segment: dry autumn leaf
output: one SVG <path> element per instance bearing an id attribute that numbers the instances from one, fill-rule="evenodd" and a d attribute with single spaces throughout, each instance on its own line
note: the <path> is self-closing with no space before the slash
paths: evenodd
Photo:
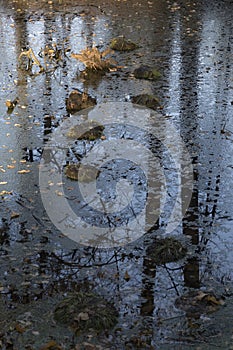
<path id="1" fill-rule="evenodd" d="M 54 340 L 50 340 L 52 341 L 49 341 L 46 345 L 39 349 L 42 350 L 62 350 L 62 347 L 57 344 Z"/>
<path id="2" fill-rule="evenodd" d="M 196 296 L 196 300 L 201 301 L 205 301 L 209 303 L 209 304 L 220 305 L 224 305 L 224 301 L 221 299 L 217 299 L 214 295 L 202 292 L 203 291 L 199 291 L 198 295 Z"/>
<path id="3" fill-rule="evenodd" d="M 3 191 L 0 192 L 0 196 L 12 194 L 12 192 L 3 190 Z"/>
<path id="4" fill-rule="evenodd" d="M 18 218 L 20 215 L 20 213 L 16 212 L 13 211 L 11 214 L 11 219 Z"/>
<path id="5" fill-rule="evenodd" d="M 18 174 L 25 174 L 30 172 L 30 170 L 28 170 L 22 169 L 24 170 L 20 170 L 19 169 Z"/>
<path id="6" fill-rule="evenodd" d="M 108 70 L 110 67 L 115 65 L 117 63 L 112 59 L 106 59 L 106 56 L 110 54 L 113 50 L 109 49 L 104 50 L 106 51 L 100 52 L 97 47 L 90 48 L 92 49 L 87 48 L 83 50 L 82 50 L 80 54 L 76 54 L 72 53 L 71 57 L 76 59 L 80 61 L 85 65 L 87 69 L 94 70 Z"/>
<path id="7" fill-rule="evenodd" d="M 125 280 L 128 281 L 130 280 L 130 276 L 126 270 L 124 277 Z"/>
<path id="8" fill-rule="evenodd" d="M 27 330 L 19 324 L 16 324 L 15 326 L 15 330 L 19 333 L 21 334 L 25 332 Z"/>

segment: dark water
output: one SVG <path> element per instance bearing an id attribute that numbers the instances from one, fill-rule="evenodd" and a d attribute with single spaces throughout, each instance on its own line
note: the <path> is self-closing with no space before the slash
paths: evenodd
<path id="1" fill-rule="evenodd" d="M 104 349 L 231 349 L 233 345 L 231 324 L 233 308 L 232 294 L 233 202 L 232 196 L 233 178 L 233 126 L 232 15 L 233 1 L 176 1 L 116 1 L 91 3 L 59 0 L 43 2 L 0 1 L 0 45 L 1 49 L 0 110 L 0 215 L 0 293 L 0 348 L 9 349 L 40 349 L 53 338 L 63 349 L 73 349 L 77 343 L 85 349 L 84 341 L 99 344 Z M 42 152 L 50 134 L 54 133 L 68 116 L 65 101 L 72 89 L 85 90 L 100 103 L 129 101 L 130 97 L 144 93 L 158 96 L 162 106 L 156 110 L 173 126 L 183 141 L 192 160 L 194 175 L 192 197 L 186 215 L 169 235 L 175 237 L 186 245 L 188 251 L 186 257 L 176 262 L 164 264 L 153 263 L 147 256 L 147 247 L 156 244 L 155 237 L 167 237 L 165 228 L 173 198 L 177 193 L 178 181 L 167 156 L 164 161 L 154 138 L 147 140 L 151 149 L 156 148 L 158 158 L 164 169 L 168 192 L 166 208 L 149 234 L 128 245 L 105 250 L 80 245 L 64 236 L 51 222 L 42 204 L 38 177 Z M 52 313 L 57 302 L 70 291 L 77 290 L 81 284 L 97 292 L 113 303 L 119 312 L 119 321 L 116 328 L 95 338 L 87 335 L 75 337 L 69 329 L 54 323 Z M 121 68 L 89 83 L 78 76 L 79 70 L 83 70 L 83 65 L 70 56 L 71 52 L 77 53 L 86 47 L 97 46 L 102 50 L 108 47 L 111 39 L 122 34 L 139 45 L 137 50 L 129 52 L 114 52 L 112 56 Z M 226 303 L 209 315 L 203 309 L 196 318 L 177 306 L 175 300 L 191 290 L 212 293 Z M 19 56 L 22 51 L 31 47 L 46 71 L 40 74 L 36 65 L 30 74 L 19 67 Z M 161 79 L 154 81 L 134 79 L 133 70 L 142 64 L 154 66 L 162 73 Z M 61 53 L 61 60 L 56 62 L 46 61 L 37 54 L 53 43 Z M 11 113 L 7 113 L 5 102 L 18 98 L 19 102 Z M 120 175 L 127 178 L 127 171 L 137 179 L 141 174 L 126 167 Z M 132 129 L 124 134 L 131 139 L 149 137 L 143 134 L 136 135 Z M 145 199 L 145 177 L 140 186 L 142 204 Z M 109 189 L 105 196 L 114 199 L 114 189 Z M 108 138 L 113 137 L 110 129 L 105 131 Z M 114 128 L 115 137 L 123 131 Z M 79 153 L 83 151 L 81 143 L 76 147 Z M 110 182 L 111 174 L 109 170 L 105 175 Z M 25 330 L 19 331 L 18 324 Z"/>

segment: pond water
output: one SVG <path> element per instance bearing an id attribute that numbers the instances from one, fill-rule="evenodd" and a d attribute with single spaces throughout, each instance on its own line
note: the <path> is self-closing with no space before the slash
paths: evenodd
<path id="1" fill-rule="evenodd" d="M 228 0 L 211 3 L 206 0 L 188 1 L 86 1 L 58 0 L 37 2 L 32 1 L 9 0 L 0 3 L 0 68 L 1 72 L 0 89 L 0 287 L 0 349 L 67 349 L 233 349 L 232 315 L 233 311 L 233 238 L 233 128 L 232 1 Z M 76 335 L 68 326 L 55 322 L 53 312 L 59 302 L 68 295 L 83 289 L 97 293 L 113 304 L 118 313 L 118 324 L 112 329 L 96 334 L 91 330 Z M 122 35 L 139 45 L 134 51 L 113 51 L 108 55 L 115 60 L 117 67 L 104 74 L 90 79 L 80 72 L 84 71 L 84 64 L 71 56 L 87 48 L 96 47 L 102 52 L 109 47 L 112 39 Z M 99 170 L 96 187 L 84 182 L 78 190 L 80 182 L 65 178 L 64 170 L 69 162 L 81 163 L 84 159 Z M 69 140 L 62 138 L 70 127 L 91 119 L 104 125 L 103 137 L 96 140 Z M 66 109 L 66 100 L 73 89 L 85 92 L 97 100 L 97 106 L 71 116 Z M 146 94 L 157 97 L 160 105 L 154 110 L 130 104 L 131 97 Z M 161 79 L 135 79 L 134 70 L 142 65 L 154 66 L 161 74 Z M 21 54 L 31 48 L 44 70 L 35 64 L 28 70 L 28 58 Z M 173 256 L 184 250 L 172 251 L 178 241 L 185 247 L 185 254 Z M 8 100 L 17 102 L 11 110 L 5 105 Z M 47 163 L 50 167 L 43 179 L 43 168 Z M 106 215 L 96 217 L 91 204 L 98 213 L 102 212 Z M 81 201 L 86 194 L 89 206 Z M 166 242 L 163 254 L 160 242 Z M 51 150 L 51 139 L 57 148 Z M 64 204 L 64 198 L 70 207 L 70 212 Z"/>

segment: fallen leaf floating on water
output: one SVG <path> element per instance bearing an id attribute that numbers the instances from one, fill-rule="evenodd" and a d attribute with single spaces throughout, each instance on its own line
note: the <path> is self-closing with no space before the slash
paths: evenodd
<path id="1" fill-rule="evenodd" d="M 19 324 L 16 324 L 15 326 L 15 330 L 19 333 L 21 334 L 25 332 L 27 330 Z"/>
<path id="2" fill-rule="evenodd" d="M 18 174 L 25 174 L 30 172 L 30 170 L 22 169 L 24 170 L 20 170 L 19 169 Z"/>
<path id="3" fill-rule="evenodd" d="M 46 345 L 39 349 L 42 350 L 63 350 L 63 348 L 57 344 L 54 340 L 50 340 L 52 341 L 49 341 Z"/>
<path id="4" fill-rule="evenodd" d="M 197 296 L 196 297 L 197 300 L 200 301 L 205 301 L 209 303 L 210 304 L 219 305 L 223 305 L 225 304 L 223 300 L 221 299 L 217 299 L 214 295 L 202 292 L 203 291 L 199 291 Z"/>
<path id="5" fill-rule="evenodd" d="M 0 192 L 0 196 L 8 195 L 12 194 L 12 192 L 3 190 L 3 191 Z"/>
<path id="6" fill-rule="evenodd" d="M 16 99 L 12 100 L 14 101 L 8 100 L 5 102 L 7 108 L 8 108 L 7 112 L 10 113 L 12 113 L 15 107 L 19 101 L 17 97 Z"/>
<path id="7" fill-rule="evenodd" d="M 11 219 L 18 218 L 20 215 L 20 213 L 16 212 L 13 211 L 11 214 Z"/>
<path id="8" fill-rule="evenodd" d="M 130 276 L 126 270 L 124 277 L 125 280 L 128 281 L 130 280 Z"/>
<path id="9" fill-rule="evenodd" d="M 57 196 L 63 196 L 63 192 L 56 190 L 55 192 Z"/>
<path id="10" fill-rule="evenodd" d="M 7 181 L 2 181 L 1 183 L 0 181 L 0 185 L 6 185 L 7 183 Z"/>

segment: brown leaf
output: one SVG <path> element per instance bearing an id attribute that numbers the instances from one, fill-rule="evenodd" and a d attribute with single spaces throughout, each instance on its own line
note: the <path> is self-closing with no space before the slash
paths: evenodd
<path id="1" fill-rule="evenodd" d="M 42 350 L 62 350 L 61 346 L 59 346 L 54 340 L 50 340 L 52 341 L 49 341 L 46 345 L 39 349 Z"/>
<path id="2" fill-rule="evenodd" d="M 20 215 L 20 213 L 16 212 L 13 211 L 11 214 L 11 219 L 18 218 Z"/>
<path id="3" fill-rule="evenodd" d="M 22 334 L 23 333 L 27 330 L 19 324 L 16 324 L 15 327 L 15 329 L 17 332 Z"/>
<path id="4" fill-rule="evenodd" d="M 124 277 L 125 280 L 128 281 L 129 281 L 131 277 L 130 276 L 126 270 Z"/>

